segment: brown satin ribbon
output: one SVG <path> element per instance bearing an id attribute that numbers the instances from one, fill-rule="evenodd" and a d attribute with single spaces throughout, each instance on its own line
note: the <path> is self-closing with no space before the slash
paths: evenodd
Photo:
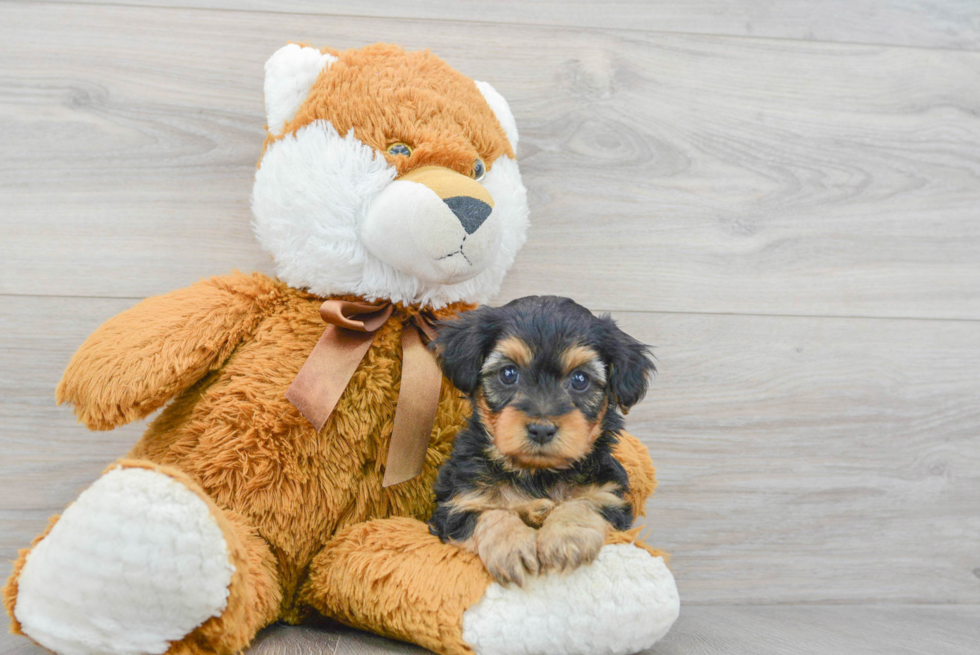
<path id="1" fill-rule="evenodd" d="M 321 305 L 320 315 L 327 324 L 326 329 L 286 393 L 286 397 L 318 431 L 322 429 L 372 342 L 376 332 L 394 312 L 391 302 L 375 303 L 328 300 Z M 422 340 L 421 332 L 431 341 L 435 334 L 431 315 L 417 314 L 404 326 L 402 334 L 402 373 L 383 485 L 387 487 L 412 479 L 421 472 L 437 410 L 442 378 L 438 364 Z"/>

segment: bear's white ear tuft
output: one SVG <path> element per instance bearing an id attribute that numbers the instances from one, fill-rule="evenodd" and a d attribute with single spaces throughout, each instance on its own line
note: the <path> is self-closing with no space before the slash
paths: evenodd
<path id="1" fill-rule="evenodd" d="M 476 81 L 475 84 L 494 113 L 504 130 L 512 148 L 516 153 L 518 141 L 518 133 L 515 119 L 505 98 L 498 92 L 487 82 Z"/>
<path id="2" fill-rule="evenodd" d="M 287 121 L 293 118 L 300 107 L 307 97 L 320 72 L 338 59 L 331 54 L 321 54 L 316 48 L 302 47 L 296 44 L 289 44 L 276 51 L 266 62 L 265 71 L 264 92 L 268 131 L 275 136 L 281 135 Z"/>

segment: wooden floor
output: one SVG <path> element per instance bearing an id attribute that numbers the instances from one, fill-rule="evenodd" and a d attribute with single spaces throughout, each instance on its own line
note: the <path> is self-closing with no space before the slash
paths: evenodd
<path id="1" fill-rule="evenodd" d="M 653 648 L 638 655 L 976 655 L 980 643 L 980 607 L 963 605 L 881 605 L 859 606 L 695 606 L 685 606 L 679 619 L 667 636 Z M 247 655 L 423 655 L 431 652 L 416 646 L 334 625 L 292 627 L 276 625 L 261 632 Z M 46 651 L 22 638 L 0 634 L 0 652 L 4 655 L 44 655 Z"/>
<path id="2" fill-rule="evenodd" d="M 289 39 L 344 48 L 385 40 L 434 51 L 469 76 L 489 81 L 509 99 L 521 130 L 519 157 L 530 194 L 533 226 L 499 301 L 531 293 L 569 294 L 597 311 L 609 311 L 639 338 L 655 345 L 661 373 L 648 399 L 629 416 L 628 427 L 648 445 L 658 465 L 661 486 L 648 507 L 649 542 L 671 551 L 683 605 L 681 620 L 655 653 L 976 653 L 980 648 L 980 4 L 975 0 L 670 0 L 459 2 L 128 0 L 124 2 L 0 2 L 0 119 L 4 135 L 0 180 L 0 558 L 7 560 L 137 438 L 144 425 L 90 434 L 53 402 L 53 389 L 71 353 L 99 323 L 143 298 L 236 268 L 272 270 L 250 233 L 249 190 L 263 136 L 262 65 L 268 55 Z M 330 653 L 415 652 L 407 646 L 336 628 L 274 628 L 262 635 L 254 651 Z M 22 638 L 3 637 L 0 653 L 40 653 Z"/>

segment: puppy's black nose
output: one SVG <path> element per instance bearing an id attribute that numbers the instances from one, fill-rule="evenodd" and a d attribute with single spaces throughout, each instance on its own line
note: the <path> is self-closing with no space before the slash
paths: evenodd
<path id="1" fill-rule="evenodd" d="M 487 203 L 479 199 L 468 196 L 456 196 L 444 199 L 444 201 L 458 218 L 464 229 L 467 234 L 472 234 L 482 225 L 492 212 L 493 208 Z"/>
<path id="2" fill-rule="evenodd" d="M 557 426 L 550 423 L 532 423 L 527 425 L 528 438 L 535 443 L 542 445 L 551 441 L 554 437 L 557 431 Z"/>

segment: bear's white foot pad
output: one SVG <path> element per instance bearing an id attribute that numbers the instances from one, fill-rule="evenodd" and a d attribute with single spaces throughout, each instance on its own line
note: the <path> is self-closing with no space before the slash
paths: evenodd
<path id="1" fill-rule="evenodd" d="M 224 537 L 207 504 L 183 484 L 162 473 L 138 468 L 115 468 L 97 481 L 69 506 L 47 536 L 28 555 L 18 581 L 18 593 L 14 614 L 24 633 L 43 646 L 63 655 L 109 654 L 114 655 L 159 655 L 212 616 L 220 616 L 226 606 L 233 569 Z"/>
<path id="2" fill-rule="evenodd" d="M 679 597 L 673 577 L 662 559 L 630 544 L 605 545 L 595 562 L 566 575 L 554 574 L 533 578 L 524 589 L 492 583 L 481 600 L 465 612 L 463 618 L 463 638 L 478 655 L 628 655 L 649 648 L 666 634 L 679 614 Z"/>

